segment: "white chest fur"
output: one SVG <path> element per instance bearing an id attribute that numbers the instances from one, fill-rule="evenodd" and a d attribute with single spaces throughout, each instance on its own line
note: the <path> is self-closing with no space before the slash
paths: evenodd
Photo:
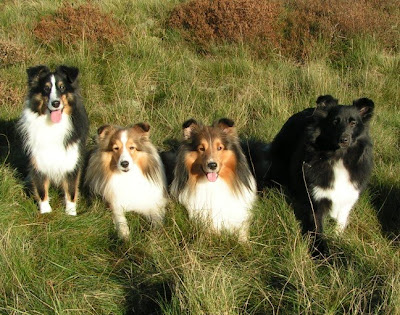
<path id="1" fill-rule="evenodd" d="M 157 215 L 158 212 L 163 211 L 167 201 L 164 195 L 164 190 L 163 183 L 155 183 L 144 176 L 142 172 L 136 164 L 134 164 L 129 172 L 119 172 L 112 175 L 104 190 L 104 196 L 114 209 L 123 209 L 123 211 L 134 211 L 147 216 L 152 216 Z"/>
<path id="2" fill-rule="evenodd" d="M 332 204 L 329 214 L 332 218 L 336 219 L 338 224 L 338 230 L 341 231 L 345 228 L 350 211 L 358 199 L 360 193 L 355 184 L 352 183 L 350 179 L 349 173 L 343 164 L 343 160 L 339 160 L 333 167 L 334 178 L 331 187 L 327 188 L 322 188 L 317 186 L 312 189 L 312 194 L 315 200 L 327 199 L 331 200 Z"/>
<path id="3" fill-rule="evenodd" d="M 24 146 L 27 152 L 31 154 L 34 163 L 37 170 L 45 174 L 53 181 L 57 183 L 61 181 L 65 174 L 74 170 L 79 159 L 79 142 L 70 145 L 66 148 L 64 144 L 65 138 L 70 134 L 73 127 L 69 115 L 63 114 L 60 123 L 52 123 L 48 115 L 39 115 L 26 108 L 23 112 L 20 123 L 22 133 L 24 137 Z"/>
<path id="4" fill-rule="evenodd" d="M 256 198 L 255 185 L 253 182 L 253 189 L 249 189 L 243 186 L 241 195 L 235 195 L 227 184 L 220 178 L 215 182 L 209 182 L 206 180 L 198 182 L 193 190 L 185 188 L 178 197 L 179 201 L 185 206 L 191 218 L 199 218 L 203 220 L 210 220 L 216 230 L 220 230 L 222 227 L 230 230 L 240 228 L 245 221 L 249 220 L 250 212 Z"/>

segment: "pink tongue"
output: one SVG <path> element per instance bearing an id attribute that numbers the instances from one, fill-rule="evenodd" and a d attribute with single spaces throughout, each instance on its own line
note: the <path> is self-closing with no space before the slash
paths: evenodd
<path id="1" fill-rule="evenodd" d="M 207 173 L 207 179 L 211 182 L 215 182 L 217 180 L 218 174 L 213 172 L 209 173 Z"/>
<path id="2" fill-rule="evenodd" d="M 51 112 L 51 121 L 54 123 L 59 123 L 61 121 L 62 115 L 62 111 L 60 110 L 56 110 Z"/>

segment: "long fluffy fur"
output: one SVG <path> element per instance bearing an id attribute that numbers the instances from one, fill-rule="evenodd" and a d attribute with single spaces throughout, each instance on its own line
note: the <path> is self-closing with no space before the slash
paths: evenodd
<path id="1" fill-rule="evenodd" d="M 176 165 L 174 172 L 174 179 L 171 185 L 171 193 L 187 208 L 190 218 L 197 217 L 203 220 L 210 220 L 216 232 L 225 229 L 232 231 L 238 231 L 241 240 L 246 240 L 248 236 L 248 226 L 250 218 L 250 211 L 256 199 L 256 187 L 255 180 L 249 169 L 246 159 L 243 153 L 232 121 L 228 119 L 221 119 L 212 126 L 203 126 L 192 119 L 183 123 L 184 140 L 179 148 Z M 218 178 L 213 182 L 208 181 L 205 173 L 209 163 L 217 163 L 218 175 L 212 175 Z M 217 154 L 218 149 L 210 149 L 214 143 L 221 143 L 221 152 Z M 209 148 L 203 152 L 204 148 L 199 148 L 204 142 L 208 143 Z M 199 159 L 205 159 L 200 167 Z M 193 159 L 197 159 L 192 163 L 188 163 Z"/>
<path id="2" fill-rule="evenodd" d="M 85 178 L 85 184 L 95 193 L 103 197 L 109 204 L 113 212 L 113 219 L 120 237 L 126 240 L 129 236 L 129 230 L 124 213 L 130 211 L 134 211 L 147 217 L 156 223 L 161 223 L 165 214 L 165 206 L 167 202 L 166 193 L 166 182 L 164 170 L 160 157 L 154 145 L 150 142 L 148 133 L 150 127 L 146 124 L 137 124 L 132 127 L 124 128 L 108 125 L 100 127 L 98 131 L 98 145 L 90 157 Z M 123 136 L 130 142 L 133 149 L 126 160 L 130 160 L 129 171 L 120 166 L 126 161 L 121 158 L 123 151 L 115 151 L 115 146 L 121 146 Z"/>

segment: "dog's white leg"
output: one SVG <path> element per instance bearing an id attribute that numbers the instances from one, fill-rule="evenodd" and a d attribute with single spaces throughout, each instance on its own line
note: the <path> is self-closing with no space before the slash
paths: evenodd
<path id="1" fill-rule="evenodd" d="M 49 203 L 49 200 L 48 199 L 44 201 L 39 201 L 39 203 L 40 213 L 43 214 L 52 212 L 52 209 Z"/>
<path id="2" fill-rule="evenodd" d="M 66 201 L 66 206 L 65 210 L 66 214 L 73 216 L 75 216 L 77 215 L 76 206 L 76 202 L 69 201 L 67 197 L 66 198 L 65 203 Z"/>
<path id="3" fill-rule="evenodd" d="M 78 196 L 78 186 L 80 175 L 80 171 L 76 172 L 78 173 L 73 173 L 67 176 L 63 183 L 63 186 L 65 194 L 65 206 L 66 206 L 65 210 L 66 214 L 73 216 L 77 216 L 77 209 L 76 211 Z"/>
<path id="4" fill-rule="evenodd" d="M 122 207 L 117 207 L 113 206 L 112 208 L 113 216 L 113 221 L 119 237 L 125 241 L 129 240 L 130 232 L 128 224 L 124 211 Z"/>
<path id="5" fill-rule="evenodd" d="M 38 203 L 40 212 L 42 214 L 51 213 L 52 209 L 49 203 L 49 193 L 48 193 L 50 182 L 48 178 L 44 175 L 34 170 L 32 170 L 30 174 L 30 175 L 32 179 L 32 183 L 36 199 Z"/>
<path id="6" fill-rule="evenodd" d="M 342 209 L 342 210 L 338 212 L 336 219 L 337 223 L 336 228 L 335 230 L 337 234 L 342 234 L 347 225 L 349 214 L 351 210 L 351 206 L 350 208 Z"/>

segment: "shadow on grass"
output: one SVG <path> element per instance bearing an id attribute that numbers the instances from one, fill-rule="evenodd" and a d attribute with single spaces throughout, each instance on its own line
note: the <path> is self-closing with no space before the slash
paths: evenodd
<path id="1" fill-rule="evenodd" d="M 384 185 L 375 186 L 371 186 L 371 188 L 374 193 L 374 197 L 372 203 L 377 212 L 378 219 L 382 227 L 382 230 L 385 236 L 391 240 L 392 240 L 398 245 L 400 245 L 400 187 L 397 183 L 397 185 L 384 184 Z"/>
<path id="2" fill-rule="evenodd" d="M 126 295 L 125 314 L 141 314 L 145 315 L 156 314 L 163 314 L 162 308 L 160 304 L 161 300 L 164 305 L 168 303 L 171 299 L 172 295 L 171 285 L 168 281 L 164 280 L 155 281 L 153 280 L 146 280 L 146 281 L 135 283 L 131 283 L 130 287 L 125 291 Z"/>
<path id="3" fill-rule="evenodd" d="M 23 179 L 28 175 L 28 159 L 26 155 L 22 149 L 22 142 L 20 138 L 16 129 L 16 125 L 19 119 L 8 120 L 8 121 L 0 119 L 0 163 L 8 165 L 13 169 L 16 169 L 20 178 Z"/>
<path id="4" fill-rule="evenodd" d="M 124 314 L 137 314 L 142 315 L 163 314 L 163 306 L 167 306 L 171 302 L 173 283 L 171 279 L 166 273 L 161 272 L 157 267 L 157 260 L 153 252 L 149 249 L 148 242 L 150 241 L 146 235 L 153 232 L 157 227 L 152 226 L 145 218 L 135 214 L 131 214 L 127 217 L 129 224 L 131 237 L 131 241 L 125 242 L 119 239 L 116 230 L 113 228 L 109 236 L 111 242 L 110 251 L 115 253 L 116 265 L 118 266 L 116 272 L 116 280 L 124 289 L 124 303 L 123 308 Z"/>

